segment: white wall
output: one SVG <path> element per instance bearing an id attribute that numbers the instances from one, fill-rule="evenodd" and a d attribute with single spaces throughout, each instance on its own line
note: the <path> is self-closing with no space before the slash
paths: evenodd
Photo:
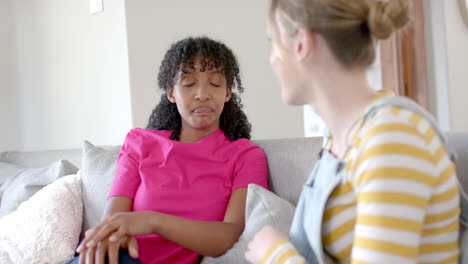
<path id="1" fill-rule="evenodd" d="M 8 149 L 31 150 L 57 148 L 80 147 L 84 138 L 98 144 L 120 144 L 128 130 L 134 126 L 144 127 L 151 111 L 160 98 L 156 78 L 163 55 L 172 43 L 190 35 L 206 35 L 225 42 L 237 54 L 246 91 L 243 97 L 246 112 L 253 125 L 253 135 L 254 139 L 294 137 L 304 136 L 303 108 L 286 106 L 281 102 L 280 89 L 268 63 L 270 46 L 266 39 L 265 29 L 267 6 L 267 0 L 255 1 L 223 1 L 207 0 L 201 3 L 179 0 L 162 2 L 149 0 L 129 1 L 120 0 L 104 1 L 104 12 L 96 15 L 89 15 L 89 1 L 75 0 L 1 0 L 0 8 L 0 151 Z M 468 131 L 468 109 L 465 102 L 468 97 L 466 86 L 468 82 L 468 27 L 463 23 L 456 0 L 443 1 L 428 0 L 428 38 L 431 67 L 432 107 L 444 128 L 459 131 Z"/>
<path id="2" fill-rule="evenodd" d="M 448 77 L 449 79 L 449 93 L 451 117 L 452 130 L 457 131 L 468 131 L 468 105 L 467 107 L 468 94 L 468 25 L 464 23 L 458 4 L 458 1 L 452 0 L 447 1 L 443 1 L 445 5 L 446 30 L 447 38 Z"/>
<path id="3" fill-rule="evenodd" d="M 304 132 L 302 108 L 285 106 L 281 101 L 280 88 L 269 66 L 268 60 L 270 47 L 266 37 L 267 0 L 219 1 L 215 0 L 197 1 L 165 1 L 141 0 L 137 1 L 127 0 L 126 7 L 129 56 L 133 125 L 139 127 L 145 127 L 151 111 L 159 100 L 160 96 L 157 85 L 157 75 L 161 61 L 165 53 L 172 43 L 188 36 L 194 36 L 205 35 L 222 41 L 234 51 L 240 62 L 242 80 L 245 87 L 245 92 L 242 97 L 246 113 L 253 126 L 253 139 L 296 137 L 302 137 Z"/>
<path id="4" fill-rule="evenodd" d="M 459 11 L 458 1 L 454 0 L 441 1 L 439 0 L 429 0 L 427 3 L 427 18 L 428 48 L 430 69 L 429 73 L 431 89 L 431 94 L 432 110 L 436 115 L 441 126 L 444 130 L 461 131 L 468 131 L 468 108 L 466 102 L 468 98 L 468 54 L 467 50 L 468 44 L 468 25 L 465 24 Z"/>
<path id="5" fill-rule="evenodd" d="M 81 147 L 83 139 L 87 139 L 97 144 L 120 144 L 131 127 L 131 116 L 128 71 L 128 64 L 124 4 L 124 0 L 105 1 L 104 12 L 96 15 L 89 15 L 89 1 L 77 0 L 15 0 L 16 49 L 17 79 L 16 78 L 22 125 L 22 149 L 30 150 Z"/>
<path id="6" fill-rule="evenodd" d="M 20 147 L 20 137 L 17 131 L 20 131 L 19 122 L 19 115 L 18 100 L 16 92 L 16 88 L 15 77 L 16 73 L 15 64 L 15 44 L 14 23 L 13 0 L 1 0 L 0 3 L 0 150 L 16 149 Z"/>

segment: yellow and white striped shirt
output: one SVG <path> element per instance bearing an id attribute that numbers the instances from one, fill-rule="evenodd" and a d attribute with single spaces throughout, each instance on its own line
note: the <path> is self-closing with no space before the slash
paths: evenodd
<path id="1" fill-rule="evenodd" d="M 458 243 L 459 223 L 459 206 L 458 185 L 455 173 L 455 168 L 437 134 L 427 121 L 418 114 L 398 107 L 387 107 L 381 109 L 371 118 L 351 137 L 350 148 L 345 156 L 346 166 L 341 184 L 333 191 L 327 203 L 323 218 L 322 235 L 325 252 L 340 263 L 389 263 L 393 264 L 418 263 L 457 263 L 459 255 Z M 298 259 L 296 254 L 289 254 L 291 259 L 283 263 L 303 263 L 303 259 Z M 293 257 L 298 261 L 290 261 Z M 280 249 L 285 246 L 276 246 Z"/>

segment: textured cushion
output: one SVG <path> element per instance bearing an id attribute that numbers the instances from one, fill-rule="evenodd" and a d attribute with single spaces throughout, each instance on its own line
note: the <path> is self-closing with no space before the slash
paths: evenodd
<path id="1" fill-rule="evenodd" d="M 271 190 L 279 196 L 285 199 L 294 205 L 296 205 L 304 183 L 309 175 L 319 155 L 317 155 L 322 147 L 322 138 L 318 137 L 304 138 L 265 140 L 257 140 L 253 142 L 262 148 L 266 154 L 268 162 L 269 178 L 269 185 Z"/>
<path id="2" fill-rule="evenodd" d="M 245 228 L 238 242 L 227 252 L 222 256 L 215 258 L 209 257 L 205 257 L 201 264 L 211 264 L 215 263 L 232 264 L 249 263 L 244 259 L 244 254 L 248 248 L 248 244 L 253 238 L 256 233 L 264 226 L 269 225 L 285 234 L 288 234 L 294 213 L 295 206 L 271 192 L 255 184 L 249 184 L 247 194 Z"/>
<path id="3" fill-rule="evenodd" d="M 20 205 L 16 211 L 0 219 L 0 263 L 4 264 L 29 263 L 63 263 L 73 257 L 75 249 L 77 245 L 82 224 L 82 209 L 80 180 L 79 175 L 70 175 L 61 178 L 40 190 L 28 200 Z"/>
<path id="4" fill-rule="evenodd" d="M 100 223 L 112 182 L 114 178 L 117 161 L 117 157 L 120 150 L 120 146 L 110 147 L 104 148 L 95 146 L 89 142 L 85 141 L 83 149 L 82 166 L 82 180 L 83 202 L 84 209 L 83 232 Z"/>
<path id="5" fill-rule="evenodd" d="M 1 187 L 4 189 L 1 201 L 0 210 L 0 217 L 8 214 L 12 212 L 24 201 L 28 199 L 38 191 L 48 184 L 61 177 L 66 175 L 75 174 L 78 169 L 66 160 L 61 160 L 54 163 L 47 167 L 41 168 L 34 168 L 22 169 L 20 173 L 19 170 L 13 172 L 12 168 L 8 169 L 15 174 L 15 178 L 10 178 L 8 182 L 5 183 L 5 187 Z"/>

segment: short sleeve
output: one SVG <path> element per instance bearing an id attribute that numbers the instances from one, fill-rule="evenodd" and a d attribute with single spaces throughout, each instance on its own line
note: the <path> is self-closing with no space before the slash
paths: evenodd
<path id="1" fill-rule="evenodd" d="M 234 174 L 232 192 L 239 188 L 247 188 L 249 184 L 253 183 L 268 189 L 267 170 L 267 163 L 266 156 L 262 149 L 257 146 L 253 145 L 246 150 L 242 152 L 239 156 L 236 163 Z"/>
<path id="2" fill-rule="evenodd" d="M 127 135 L 119 153 L 118 158 L 116 171 L 115 175 L 110 192 L 108 197 L 119 196 L 124 196 L 129 198 L 134 199 L 137 190 L 140 184 L 141 180 L 139 170 L 139 165 L 141 153 L 140 142 L 140 138 L 136 129 L 132 129 Z"/>

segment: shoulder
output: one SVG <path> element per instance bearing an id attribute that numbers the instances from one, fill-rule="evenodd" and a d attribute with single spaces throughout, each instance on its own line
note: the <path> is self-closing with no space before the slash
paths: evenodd
<path id="1" fill-rule="evenodd" d="M 386 144 L 394 144 L 409 145 L 426 150 L 430 144 L 435 145 L 440 144 L 436 131 L 430 124 L 431 123 L 418 113 L 404 108 L 394 106 L 390 106 L 377 110 L 365 123 L 353 138 L 356 145 L 369 147 L 373 145 Z"/>
<path id="2" fill-rule="evenodd" d="M 249 183 L 254 183 L 268 189 L 268 184 L 267 180 L 268 170 L 267 158 L 262 148 L 256 145 L 248 139 L 240 139 L 231 143 L 236 146 L 235 152 L 231 152 L 229 155 L 234 163 L 234 178 L 236 183 L 234 189 L 238 187 L 248 188 L 247 187 Z"/>
<path id="3" fill-rule="evenodd" d="M 365 122 L 355 135 L 351 140 L 352 149 L 347 153 L 346 161 L 349 180 L 357 187 L 367 183 L 371 186 L 391 180 L 391 181 L 400 180 L 405 181 L 410 180 L 425 184 L 432 186 L 437 178 L 437 172 L 433 153 L 432 149 L 434 144 L 432 140 L 438 141 L 436 134 L 428 141 L 426 135 L 427 131 L 434 130 L 426 125 L 429 122 L 425 120 L 417 113 L 403 108 L 390 106 L 378 110 L 369 118 Z"/>
<path id="4" fill-rule="evenodd" d="M 132 149 L 134 151 L 140 152 L 149 148 L 153 148 L 157 145 L 160 145 L 169 140 L 172 131 L 162 130 L 143 129 L 139 128 L 134 128 L 128 132 L 123 145 L 123 149 L 128 149 L 128 150 Z"/>
<path id="5" fill-rule="evenodd" d="M 243 159 L 248 158 L 262 159 L 266 159 L 265 153 L 264 152 L 262 148 L 256 145 L 251 141 L 248 139 L 243 138 L 233 141 L 229 141 L 228 146 L 228 147 L 232 153 L 233 154 L 239 158 Z"/>
<path id="6" fill-rule="evenodd" d="M 354 176 L 359 180 L 361 173 L 371 176 L 371 172 L 391 172 L 396 175 L 398 173 L 410 170 L 414 176 L 416 172 L 431 176 L 424 179 L 433 179 L 436 174 L 435 166 L 440 158 L 437 157 L 437 152 L 444 146 L 437 135 L 436 131 L 424 117 L 413 111 L 399 107 L 390 106 L 380 109 L 366 121 L 351 140 L 352 147 L 346 159 L 350 161 L 349 166 L 355 169 Z"/>

